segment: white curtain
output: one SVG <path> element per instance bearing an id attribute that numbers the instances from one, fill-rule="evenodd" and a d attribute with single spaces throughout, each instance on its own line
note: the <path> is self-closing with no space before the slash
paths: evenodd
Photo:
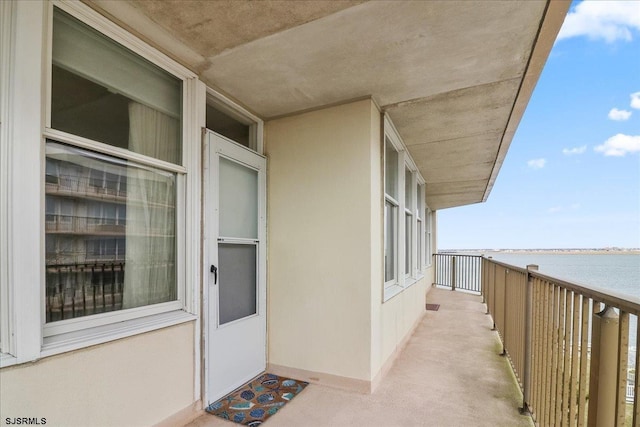
<path id="1" fill-rule="evenodd" d="M 175 174 L 149 168 L 129 166 L 127 174 L 127 193 L 125 271 L 123 297 L 123 309 L 176 300 L 176 239 L 175 234 L 176 214 L 176 179 Z M 129 149 L 148 156 L 178 163 L 180 151 L 179 128 L 179 120 L 139 103 L 129 102 Z"/>

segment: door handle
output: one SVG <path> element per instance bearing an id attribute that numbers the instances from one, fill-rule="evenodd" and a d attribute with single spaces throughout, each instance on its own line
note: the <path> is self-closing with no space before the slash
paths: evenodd
<path id="1" fill-rule="evenodd" d="M 215 265 L 211 265 L 210 270 L 210 272 L 214 274 L 214 285 L 217 284 L 217 270 L 218 270 L 216 266 Z"/>

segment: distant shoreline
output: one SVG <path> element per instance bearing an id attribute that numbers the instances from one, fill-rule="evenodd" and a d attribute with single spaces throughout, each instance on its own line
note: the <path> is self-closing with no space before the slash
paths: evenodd
<path id="1" fill-rule="evenodd" d="M 601 249 L 498 249 L 467 249 L 439 250 L 439 253 L 477 253 L 487 255 L 499 253 L 506 254 L 556 254 L 577 255 L 586 254 L 609 255 L 636 255 L 640 254 L 640 248 L 620 249 L 608 249 L 605 248 Z"/>

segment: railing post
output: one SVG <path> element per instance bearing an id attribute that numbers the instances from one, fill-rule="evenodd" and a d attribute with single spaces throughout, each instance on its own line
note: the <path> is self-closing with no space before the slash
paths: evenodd
<path id="1" fill-rule="evenodd" d="M 491 275 L 489 271 L 489 266 L 493 266 L 493 263 L 489 262 L 494 258 L 488 256 L 488 260 L 491 260 L 485 265 L 487 266 L 486 271 L 486 282 L 485 290 L 488 294 L 494 290 L 490 291 L 489 290 L 491 286 L 492 286 L 491 281 Z M 486 306 L 487 307 L 486 314 L 490 314 L 489 300 L 488 296 L 485 300 Z"/>
<path id="2" fill-rule="evenodd" d="M 617 368 L 618 352 L 618 337 L 619 317 L 613 307 L 605 306 L 604 311 L 593 314 L 591 350 L 591 364 L 589 396 L 588 427 L 596 427 L 614 425 L 616 413 Z"/>
<path id="3" fill-rule="evenodd" d="M 479 257 L 479 266 L 478 271 L 479 269 L 480 285 L 480 290 L 483 298 L 482 303 L 486 303 L 485 283 L 484 272 L 484 254 L 482 254 L 480 259 Z"/>
<path id="4" fill-rule="evenodd" d="M 456 257 L 454 256 L 452 256 L 452 260 L 451 265 L 452 273 L 451 275 L 452 281 L 451 285 L 452 291 L 455 291 L 456 287 Z"/>
<path id="5" fill-rule="evenodd" d="M 531 413 L 530 408 L 532 372 L 532 359 L 533 345 L 532 341 L 533 331 L 533 277 L 530 271 L 537 271 L 540 266 L 531 264 L 527 266 L 527 279 L 525 299 L 525 346 L 524 351 L 525 355 L 523 380 L 524 384 L 523 391 L 523 407 L 520 409 L 521 413 Z"/>

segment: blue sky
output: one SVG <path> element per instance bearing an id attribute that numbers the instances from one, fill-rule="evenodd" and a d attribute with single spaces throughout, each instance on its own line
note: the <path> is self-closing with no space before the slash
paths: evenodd
<path id="1" fill-rule="evenodd" d="M 605 2 L 601 1 L 586 1 L 573 4 L 530 101 L 489 198 L 486 203 L 438 211 L 438 249 L 562 248 L 640 247 L 640 1 Z"/>

